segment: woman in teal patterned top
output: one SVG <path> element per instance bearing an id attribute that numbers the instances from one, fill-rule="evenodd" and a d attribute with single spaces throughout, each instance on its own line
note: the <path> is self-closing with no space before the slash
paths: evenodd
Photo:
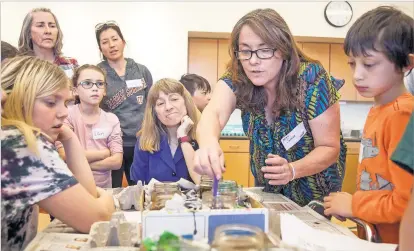
<path id="1" fill-rule="evenodd" d="M 220 133 L 235 108 L 241 109 L 243 128 L 250 141 L 251 170 L 255 178 L 256 186 L 264 186 L 266 192 L 281 193 L 302 206 L 315 199 L 320 200 L 331 192 L 341 191 L 345 168 L 346 147 L 340 131 L 339 96 L 338 89 L 345 83 L 331 77 L 319 63 L 305 56 L 296 45 L 287 24 L 277 12 L 271 9 L 258 9 L 249 13 L 239 20 L 232 32 L 230 49 L 231 59 L 228 70 L 215 86 L 212 99 L 203 112 L 197 131 L 200 147 L 195 156 L 195 166 L 199 173 L 220 178 L 224 169 L 224 156 L 218 142 Z"/>

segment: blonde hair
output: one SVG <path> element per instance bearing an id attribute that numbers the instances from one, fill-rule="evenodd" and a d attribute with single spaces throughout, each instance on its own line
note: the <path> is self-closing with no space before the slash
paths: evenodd
<path id="1" fill-rule="evenodd" d="M 58 32 L 57 39 L 55 45 L 53 49 L 56 56 L 60 56 L 62 54 L 63 40 L 63 34 L 56 16 L 52 13 L 50 9 L 46 8 L 35 8 L 30 11 L 26 16 L 23 22 L 19 39 L 18 46 L 19 54 L 24 55 L 34 55 L 33 48 L 33 42 L 31 36 L 31 29 L 33 18 L 33 13 L 39 12 L 43 12 L 50 13 L 53 17 L 55 21 Z"/>
<path id="2" fill-rule="evenodd" d="M 166 94 L 177 93 L 183 97 L 187 111 L 187 114 L 194 123 L 193 128 L 189 131 L 189 135 L 192 139 L 196 139 L 196 129 L 198 122 L 197 109 L 190 94 L 178 80 L 168 78 L 164 78 L 156 82 L 151 88 L 148 95 L 144 117 L 141 130 L 137 134 L 140 138 L 139 146 L 140 150 L 152 152 L 159 151 L 160 147 L 161 134 L 167 133 L 167 129 L 158 119 L 155 112 L 155 106 L 156 102 L 159 97 L 159 93 L 162 92 Z"/>
<path id="3" fill-rule="evenodd" d="M 34 125 L 32 116 L 35 101 L 39 98 L 48 96 L 53 94 L 64 88 L 70 88 L 70 82 L 63 70 L 51 63 L 31 56 L 22 56 L 10 59 L 4 64 L 1 70 L 1 86 L 8 95 L 7 100 L 4 105 L 2 117 L 1 121 L 3 126 L 15 126 L 21 131 L 27 143 L 28 147 L 32 152 L 37 153 L 36 144 L 36 138 L 42 131 Z"/>

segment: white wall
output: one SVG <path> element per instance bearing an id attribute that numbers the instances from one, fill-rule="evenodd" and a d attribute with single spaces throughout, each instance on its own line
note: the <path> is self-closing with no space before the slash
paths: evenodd
<path id="1" fill-rule="evenodd" d="M 170 77 L 177 78 L 187 71 L 188 31 L 230 32 L 237 20 L 249 11 L 258 8 L 272 7 L 279 12 L 289 25 L 294 35 L 301 36 L 344 37 L 351 24 L 363 13 L 371 9 L 384 4 L 396 6 L 413 17 L 414 9 L 412 1 L 400 2 L 351 2 L 354 12 L 354 16 L 350 24 L 343 28 L 335 28 L 328 25 L 324 18 L 323 11 L 328 1 L 320 2 L 267 2 L 263 3 L 247 2 L 176 2 L 168 3 L 156 2 L 152 3 L 144 2 L 31 2 L 1 2 L 1 39 L 17 46 L 22 22 L 25 16 L 34 7 L 49 7 L 56 14 L 64 34 L 64 44 L 63 51 L 65 55 L 76 58 L 80 64 L 89 63 L 97 63 L 101 60 L 94 33 L 94 28 L 97 23 L 109 20 L 114 20 L 119 24 L 127 42 L 126 55 L 147 66 L 153 75 L 154 80 L 164 77 Z"/>

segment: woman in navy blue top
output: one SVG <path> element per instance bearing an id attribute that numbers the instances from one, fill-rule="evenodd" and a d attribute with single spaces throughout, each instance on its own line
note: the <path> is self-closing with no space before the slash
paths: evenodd
<path id="1" fill-rule="evenodd" d="M 195 141 L 195 131 L 198 120 L 197 109 L 192 100 L 191 96 L 181 83 L 173 79 L 164 78 L 158 81 L 151 88 L 148 94 L 147 101 L 142 128 L 138 133 L 138 137 L 134 151 L 134 157 L 130 174 L 132 180 L 136 182 L 141 179 L 147 185 L 152 178 L 162 182 L 169 181 L 178 181 L 181 177 L 198 184 L 200 180 L 200 175 L 194 172 L 193 164 L 194 150 L 197 144 Z"/>

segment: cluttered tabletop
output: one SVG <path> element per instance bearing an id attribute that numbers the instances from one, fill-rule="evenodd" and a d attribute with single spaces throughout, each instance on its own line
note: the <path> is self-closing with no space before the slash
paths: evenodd
<path id="1" fill-rule="evenodd" d="M 282 195 L 264 192 L 262 187 L 243 188 L 230 180 L 220 180 L 214 190 L 214 181 L 203 176 L 201 183 L 197 185 L 182 179 L 174 183 L 164 183 L 153 180 L 147 185 L 139 184 L 122 188 L 107 189 L 113 195 L 117 210 L 109 221 L 97 222 L 92 225 L 89 234 L 81 234 L 72 228 L 55 219 L 27 246 L 26 251 L 66 250 L 118 250 L 122 251 L 145 250 L 333 250 L 395 250 L 395 245 L 373 243 L 359 239 L 352 231 L 345 227 L 334 223 L 317 212 L 314 206 L 309 205 L 302 207 Z M 218 195 L 220 203 L 213 203 Z"/>

